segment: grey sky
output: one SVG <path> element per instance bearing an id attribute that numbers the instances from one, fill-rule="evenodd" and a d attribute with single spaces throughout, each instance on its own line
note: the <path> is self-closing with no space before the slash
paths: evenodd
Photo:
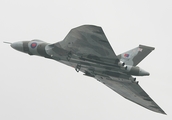
<path id="1" fill-rule="evenodd" d="M 1 56 L 0 103 L 0 119 L 3 120 L 50 120 L 61 119 L 90 120 L 119 119 L 146 120 L 144 119 L 168 120 L 172 120 L 172 90 L 171 67 L 172 55 L 171 51 L 172 27 L 172 1 L 168 0 L 129 0 L 101 0 L 89 0 L 85 1 L 77 0 L 30 0 L 26 1 L 20 0 L 0 0 L 0 40 Z M 116 54 L 120 54 L 141 44 L 155 47 L 155 50 L 144 60 L 138 65 L 152 74 L 147 77 L 137 77 L 141 86 L 151 97 L 167 114 L 167 116 L 152 112 L 125 99 L 104 85 L 89 77 L 84 76 L 80 73 L 77 73 L 74 69 L 52 60 L 47 59 L 35 56 L 30 56 L 26 54 L 15 51 L 8 45 L 1 43 L 4 41 L 15 42 L 25 40 L 40 39 L 49 43 L 54 43 L 64 39 L 64 38 L 72 28 L 79 26 L 85 24 L 94 24 L 102 27 Z"/>

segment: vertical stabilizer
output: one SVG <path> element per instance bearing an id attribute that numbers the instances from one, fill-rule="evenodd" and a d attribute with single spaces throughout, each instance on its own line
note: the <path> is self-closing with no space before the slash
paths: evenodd
<path id="1" fill-rule="evenodd" d="M 133 49 L 119 55 L 118 54 L 118 59 L 119 57 L 120 61 L 123 61 L 126 65 L 130 65 L 135 66 L 141 62 L 151 51 L 155 49 L 154 47 L 145 46 L 143 45 L 139 45 L 139 47 Z"/>

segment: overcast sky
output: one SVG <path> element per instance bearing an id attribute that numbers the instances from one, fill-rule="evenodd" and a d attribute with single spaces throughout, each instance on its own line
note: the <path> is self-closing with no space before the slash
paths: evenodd
<path id="1" fill-rule="evenodd" d="M 69 120 L 122 120 L 126 119 L 131 120 L 143 120 L 147 119 L 162 120 L 172 120 L 172 80 L 171 75 L 172 67 L 171 63 L 172 59 L 172 0 L 138 0 L 106 0 L 24 0 L 0 0 L 0 49 L 1 60 L 0 96 L 0 120 Z M 142 107 L 125 99 L 104 85 L 92 78 L 83 76 L 81 72 L 77 73 L 74 69 L 55 61 L 35 56 L 30 56 L 12 49 L 9 45 L 1 43 L 4 41 L 14 42 L 19 41 L 36 39 L 40 39 L 49 43 L 54 43 L 63 40 L 64 38 L 72 28 L 79 26 L 85 24 L 94 24 L 102 27 L 116 54 L 119 54 L 138 46 L 140 44 L 155 47 L 155 50 L 145 59 L 138 65 L 152 74 L 147 77 L 136 77 L 140 85 L 151 97 L 167 114 L 167 116 L 153 112 Z"/>

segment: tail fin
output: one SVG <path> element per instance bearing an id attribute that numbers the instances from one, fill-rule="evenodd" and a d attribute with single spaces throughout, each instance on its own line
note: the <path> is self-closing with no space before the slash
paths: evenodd
<path id="1" fill-rule="evenodd" d="M 150 47 L 142 45 L 139 45 L 139 47 L 133 49 L 119 55 L 118 54 L 118 58 L 122 61 L 127 65 L 130 65 L 135 66 L 141 62 L 151 51 L 155 49 L 154 47 Z"/>

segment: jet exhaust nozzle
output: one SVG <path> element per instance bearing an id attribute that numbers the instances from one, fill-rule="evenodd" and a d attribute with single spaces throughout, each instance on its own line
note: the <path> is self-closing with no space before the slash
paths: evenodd
<path id="1" fill-rule="evenodd" d="M 120 67 L 124 67 L 125 65 L 125 63 L 121 61 L 119 61 L 118 64 Z"/>

